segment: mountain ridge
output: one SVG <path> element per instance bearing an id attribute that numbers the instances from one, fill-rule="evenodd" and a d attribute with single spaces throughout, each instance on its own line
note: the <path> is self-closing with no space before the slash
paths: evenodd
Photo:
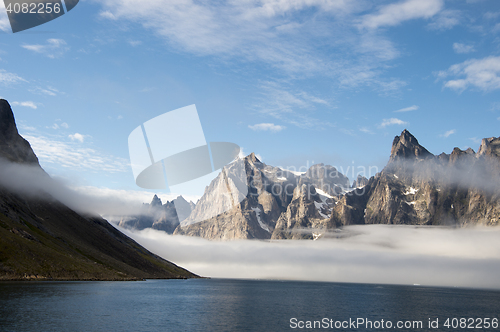
<path id="1" fill-rule="evenodd" d="M 31 193 L 15 192 L 0 184 L 0 280 L 140 280 L 148 278 L 194 278 L 198 276 L 150 252 L 119 231 L 105 220 L 100 217 L 80 214 L 72 210 L 46 193 Z M 0 155 L 4 160 L 0 165 L 0 172 L 4 172 L 6 163 L 21 166 L 28 165 L 38 171 L 39 176 L 49 177 L 40 166 L 38 160 L 29 143 L 19 135 L 12 110 L 8 102 L 0 99 Z"/>

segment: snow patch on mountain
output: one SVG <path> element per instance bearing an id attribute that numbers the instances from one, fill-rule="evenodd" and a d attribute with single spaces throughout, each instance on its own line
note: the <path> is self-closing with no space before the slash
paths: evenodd
<path id="1" fill-rule="evenodd" d="M 271 233 L 271 231 L 267 225 L 263 223 L 262 219 L 261 218 L 261 214 L 262 212 L 260 208 L 252 208 L 254 207 L 250 208 L 254 211 L 257 217 L 257 220 L 261 228 L 265 230 L 270 233 Z"/>

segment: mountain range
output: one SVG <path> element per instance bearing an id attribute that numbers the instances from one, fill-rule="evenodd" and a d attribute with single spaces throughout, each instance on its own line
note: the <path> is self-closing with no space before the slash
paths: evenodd
<path id="1" fill-rule="evenodd" d="M 53 181 L 40 166 L 38 160 L 29 143 L 19 135 L 12 110 L 8 102 L 1 98 L 0 106 L 0 280 L 139 280 L 149 278 L 192 278 L 198 276 L 150 252 L 118 230 L 101 217 L 81 214 L 74 211 L 53 197 L 48 192 L 38 189 L 19 191 L 6 185 L 8 175 L 7 170 L 13 168 L 31 170 L 30 176 L 34 174 L 48 181 Z"/>
<path id="2" fill-rule="evenodd" d="M 484 138 L 477 153 L 470 148 L 464 151 L 456 147 L 450 154 L 432 155 L 408 130 L 404 130 L 393 142 L 388 163 L 382 171 L 368 179 L 360 174 L 350 186 L 349 179 L 332 166 L 322 164 L 314 165 L 305 172 L 300 173 L 264 164 L 253 153 L 227 167 L 206 189 L 204 194 L 196 204 L 188 203 L 192 214 L 181 220 L 176 217 L 172 202 L 167 202 L 161 209 L 170 211 L 169 227 L 165 231 L 180 235 L 196 236 L 213 239 L 316 239 L 334 234 L 336 229 L 346 225 L 383 224 L 454 226 L 481 225 L 498 225 L 500 218 L 500 138 Z M 231 182 L 233 178 L 225 179 L 223 175 L 238 166 L 242 163 L 248 187 L 238 193 L 246 195 L 239 204 L 234 202 L 221 213 L 209 210 L 219 206 L 214 201 L 223 202 L 228 185 L 238 192 L 238 184 Z M 149 227 L 159 229 L 166 218 L 156 220 L 150 212 L 144 216 L 134 217 L 122 222 L 121 226 L 134 228 L 133 224 L 142 218 L 149 218 Z M 151 209 L 155 203 L 158 208 L 158 197 L 144 207 Z M 202 222 L 190 222 L 191 218 Z"/>

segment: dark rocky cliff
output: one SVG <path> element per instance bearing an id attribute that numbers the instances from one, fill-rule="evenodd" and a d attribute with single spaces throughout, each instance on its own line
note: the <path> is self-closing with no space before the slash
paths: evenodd
<path id="1" fill-rule="evenodd" d="M 35 196 L 17 193 L 0 185 L 0 280 L 25 280 L 30 279 L 47 280 L 135 280 L 149 278 L 191 278 L 197 276 L 190 272 L 150 252 L 116 229 L 105 220 L 99 217 L 78 214 L 46 193 Z M 7 101 L 0 99 L 0 156 L 3 160 L 0 166 L 10 163 L 29 165 L 40 170 L 42 176 L 49 176 L 39 167 L 38 160 L 30 146 L 18 133 L 11 108 Z M 0 176 L 4 176 L 1 167 Z"/>

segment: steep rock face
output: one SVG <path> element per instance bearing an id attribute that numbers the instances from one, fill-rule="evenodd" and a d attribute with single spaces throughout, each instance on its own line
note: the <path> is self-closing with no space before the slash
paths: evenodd
<path id="1" fill-rule="evenodd" d="M 343 193 L 345 189 L 350 187 L 349 179 L 338 171 L 335 167 L 329 165 L 325 165 L 321 163 L 321 164 L 314 165 L 309 168 L 303 177 L 305 181 L 306 180 L 316 188 L 321 190 L 326 193 L 330 195 L 338 195 Z"/>
<path id="2" fill-rule="evenodd" d="M 271 171 L 253 154 L 224 168 L 222 172 L 210 184 L 190 215 L 176 230 L 174 234 L 180 234 L 204 237 L 210 239 L 250 239 L 254 238 L 263 239 L 270 239 L 276 221 L 283 210 L 282 202 L 287 199 L 280 190 L 282 188 L 276 185 L 268 176 Z"/>
<path id="3" fill-rule="evenodd" d="M 38 159 L 34 153 L 28 141 L 27 141 L 19 135 L 12 110 L 8 102 L 4 99 L 0 99 L 0 156 L 10 161 L 18 163 L 23 163 L 33 165 L 39 165 Z"/>
<path id="4" fill-rule="evenodd" d="M 361 188 L 368 184 L 369 181 L 370 180 L 365 177 L 360 175 L 358 175 L 356 179 L 353 183 L 351 188 Z"/>
<path id="5" fill-rule="evenodd" d="M 153 254 L 113 227 L 105 220 L 99 217 L 78 214 L 46 193 L 38 195 L 15 192 L 0 185 L 0 280 L 52 279 L 57 280 L 132 280 L 148 278 L 191 278 L 197 276 L 190 272 Z M 13 163 L 33 166 L 40 169 L 41 176 L 49 176 L 41 170 L 37 159 L 29 144 L 18 134 L 11 108 L 5 100 L 0 100 L 0 156 Z M 0 167 L 0 177 L 5 176 Z"/>
<path id="6" fill-rule="evenodd" d="M 421 160 L 434 157 L 433 155 L 418 143 L 418 141 L 410 132 L 405 129 L 400 136 L 396 136 L 393 142 L 391 151 L 391 155 L 390 160 L 392 161 L 400 158 Z"/>
<path id="7" fill-rule="evenodd" d="M 400 224 L 423 225 L 456 225 L 477 224 L 494 225 L 498 224 L 500 213 L 499 194 L 500 184 L 499 159 L 494 152 L 496 148 L 495 143 L 498 139 L 493 138 L 484 140 L 477 154 L 470 148 L 465 151 L 455 148 L 451 154 L 431 155 L 406 129 L 400 136 L 395 138 L 388 164 L 383 171 L 370 179 L 363 191 L 350 193 L 341 199 L 334 209 L 331 220 L 338 225 L 361 224 Z"/>
<path id="8" fill-rule="evenodd" d="M 174 234 L 180 234 L 204 237 L 210 239 L 230 239 L 241 238 L 245 239 L 296 238 L 313 238 L 312 231 L 318 227 L 322 229 L 328 228 L 331 209 L 336 196 L 328 194 L 338 192 L 337 196 L 344 191 L 344 186 L 348 186 L 348 179 L 331 166 L 321 164 L 312 166 L 304 175 L 264 164 L 253 153 L 224 170 L 209 186 L 189 217 L 175 230 Z M 223 207 L 226 203 L 225 213 L 205 213 L 216 206 L 220 201 Z M 245 171 L 239 173 L 235 168 Z M 316 190 L 316 186 L 324 189 Z M 206 218 L 199 218 L 205 214 Z M 239 202 L 235 204 L 237 198 Z"/>
<path id="9" fill-rule="evenodd" d="M 331 224 L 329 218 L 331 211 L 331 206 L 333 202 L 330 197 L 318 194 L 314 186 L 302 183 L 295 188 L 292 200 L 288 206 L 286 212 L 282 213 L 276 224 L 276 226 L 272 235 L 272 239 L 316 239 L 330 229 L 335 228 L 335 225 Z"/>

